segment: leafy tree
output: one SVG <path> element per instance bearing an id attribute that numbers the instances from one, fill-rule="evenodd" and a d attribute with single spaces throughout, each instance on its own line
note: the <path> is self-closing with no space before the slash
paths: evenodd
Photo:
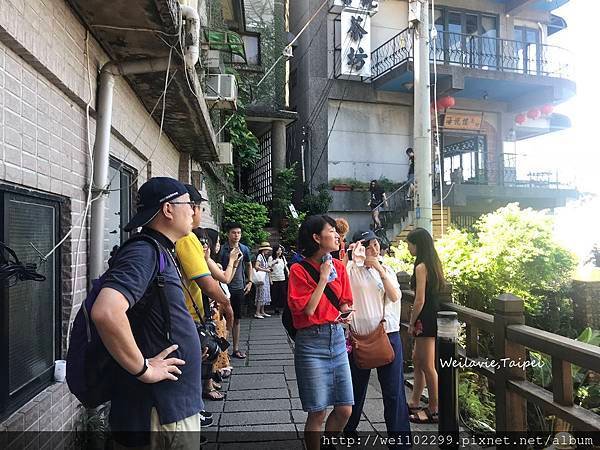
<path id="1" fill-rule="evenodd" d="M 289 213 L 289 206 L 292 202 L 292 197 L 294 192 L 294 188 L 297 177 L 296 172 L 296 162 L 291 167 L 280 170 L 276 173 L 275 179 L 275 183 L 273 187 L 273 211 L 277 217 L 286 217 Z"/>
<path id="2" fill-rule="evenodd" d="M 268 232 L 263 230 L 268 221 L 268 216 L 267 209 L 264 205 L 254 202 L 239 200 L 234 200 L 225 203 L 223 208 L 224 212 L 224 224 L 235 222 L 241 224 L 243 229 L 242 237 L 241 241 L 251 247 L 258 243 L 267 240 L 269 236 Z"/>
<path id="3" fill-rule="evenodd" d="M 301 204 L 300 209 L 305 212 L 307 216 L 319 214 L 326 214 L 332 201 L 332 198 L 327 185 L 323 184 L 318 187 L 316 194 L 305 193 L 304 197 Z"/>

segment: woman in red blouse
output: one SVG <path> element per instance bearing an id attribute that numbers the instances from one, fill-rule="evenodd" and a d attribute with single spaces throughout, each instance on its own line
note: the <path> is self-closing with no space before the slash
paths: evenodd
<path id="1" fill-rule="evenodd" d="M 288 295 L 288 303 L 297 332 L 295 340 L 295 368 L 300 399 L 304 411 L 308 412 L 305 428 L 305 439 L 308 450 L 320 448 L 320 437 L 327 407 L 335 406 L 326 421 L 325 432 L 329 435 L 337 435 L 342 431 L 352 411 L 353 393 L 350 370 L 346 350 L 344 332 L 339 320 L 339 313 L 349 311 L 352 304 L 352 297 L 350 285 L 344 265 L 337 259 L 327 259 L 330 253 L 339 249 L 340 239 L 335 227 L 336 223 L 331 217 L 325 215 L 309 216 L 301 226 L 299 232 L 299 251 L 304 257 L 303 262 L 292 265 L 290 272 Z M 339 311 L 324 293 L 327 286 L 332 290 L 339 304 Z M 309 263 L 319 274 L 318 283 L 303 265 Z M 332 272 L 337 274 L 334 279 Z"/>

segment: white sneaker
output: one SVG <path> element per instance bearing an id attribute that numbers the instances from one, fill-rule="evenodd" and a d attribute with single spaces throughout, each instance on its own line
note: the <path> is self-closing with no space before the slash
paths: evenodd
<path id="1" fill-rule="evenodd" d="M 265 318 L 261 315 L 259 315 L 255 314 L 254 317 L 258 319 L 263 319 Z"/>
<path id="2" fill-rule="evenodd" d="M 271 317 L 271 315 L 266 313 L 261 314 L 265 317 Z"/>

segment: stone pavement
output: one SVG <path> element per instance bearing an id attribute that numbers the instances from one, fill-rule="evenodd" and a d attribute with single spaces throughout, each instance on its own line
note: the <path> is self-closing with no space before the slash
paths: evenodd
<path id="1" fill-rule="evenodd" d="M 243 319 L 241 325 L 241 349 L 247 352 L 247 358 L 243 360 L 232 358 L 233 372 L 230 378 L 224 381 L 222 391 L 227 394 L 225 400 L 215 401 L 205 399 L 205 409 L 213 413 L 214 425 L 202 430 L 208 438 L 210 443 L 202 448 L 213 449 L 283 449 L 290 450 L 303 448 L 302 436 L 306 414 L 302 410 L 297 387 L 293 356 L 293 343 L 289 340 L 281 322 L 280 315 L 262 319 Z M 382 398 L 375 369 L 373 369 L 361 422 L 357 431 L 368 433 L 385 432 Z M 413 426 L 413 431 L 437 431 L 437 425 L 424 425 L 417 428 Z"/>

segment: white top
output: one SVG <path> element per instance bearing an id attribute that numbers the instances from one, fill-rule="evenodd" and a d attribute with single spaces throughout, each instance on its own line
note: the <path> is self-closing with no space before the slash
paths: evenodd
<path id="1" fill-rule="evenodd" d="M 268 264 L 273 270 L 270 275 L 271 275 L 271 280 L 275 282 L 276 281 L 285 281 L 285 268 L 287 264 L 285 257 L 274 259 L 271 255 L 268 260 Z"/>
<path id="2" fill-rule="evenodd" d="M 384 326 L 386 333 L 399 332 L 400 324 L 401 298 L 393 303 L 385 293 L 382 279 L 376 270 L 357 266 L 353 261 L 349 261 L 346 269 L 351 285 L 353 300 L 353 309 L 356 311 L 352 314 L 351 327 L 360 335 L 368 334 L 376 329 L 383 316 L 383 302 L 385 297 L 385 322 Z M 396 275 L 390 267 L 383 265 L 389 279 L 399 291 L 399 285 Z"/>

